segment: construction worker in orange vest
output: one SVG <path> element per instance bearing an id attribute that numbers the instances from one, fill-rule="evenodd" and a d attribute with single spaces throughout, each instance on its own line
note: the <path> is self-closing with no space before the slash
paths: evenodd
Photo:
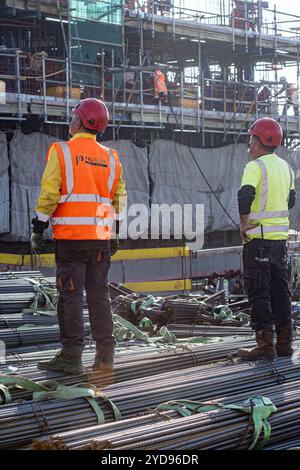
<path id="1" fill-rule="evenodd" d="M 81 374 L 84 370 L 82 364 L 82 354 L 84 347 L 83 290 L 85 286 L 92 336 L 96 344 L 95 369 L 112 371 L 115 345 L 109 288 L 107 282 L 110 263 L 110 257 L 118 250 L 118 238 L 112 238 L 113 219 L 120 210 L 120 197 L 126 196 L 125 183 L 122 177 L 122 169 L 117 152 L 96 142 L 96 134 L 105 132 L 109 117 L 106 105 L 100 99 L 88 98 L 79 102 L 73 110 L 73 116 L 69 129 L 71 137 L 68 142 L 56 142 L 51 145 L 48 151 L 46 167 L 41 182 L 41 189 L 36 209 L 36 218 L 32 220 L 33 226 L 31 241 L 33 249 L 39 251 L 44 246 L 43 233 L 48 226 L 51 218 L 54 238 L 56 242 L 56 276 L 59 298 L 57 311 L 62 348 L 52 360 L 37 363 L 39 369 L 63 372 L 67 374 Z"/>
<path id="2" fill-rule="evenodd" d="M 156 100 L 165 101 L 167 100 L 168 92 L 167 90 L 165 76 L 163 72 L 159 69 L 157 69 L 154 74 L 154 97 Z"/>

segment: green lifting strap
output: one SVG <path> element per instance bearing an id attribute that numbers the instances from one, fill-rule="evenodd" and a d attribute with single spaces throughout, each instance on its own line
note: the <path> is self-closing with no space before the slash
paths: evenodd
<path id="1" fill-rule="evenodd" d="M 7 386 L 15 386 L 20 387 L 28 391 L 33 392 L 38 392 L 49 391 L 49 387 L 52 387 L 52 389 L 55 389 L 58 383 L 49 381 L 42 384 L 31 380 L 21 376 L 0 374 L 0 384 Z"/>
<path id="2" fill-rule="evenodd" d="M 42 383 L 36 382 L 21 376 L 17 376 L 12 374 L 10 375 L 0 375 L 0 398 L 3 393 L 7 404 L 11 399 L 8 388 L 10 386 L 20 387 L 28 391 L 33 392 L 32 399 L 38 401 L 49 398 L 67 400 L 79 398 L 85 398 L 89 403 L 96 414 L 97 418 L 98 424 L 103 424 L 105 420 L 104 414 L 100 406 L 95 399 L 97 397 L 108 403 L 112 409 L 116 421 L 121 419 L 121 414 L 116 405 L 101 391 L 89 384 L 83 383 L 72 386 L 61 385 L 54 381 L 46 381 Z"/>
<path id="3" fill-rule="evenodd" d="M 1 374 L 3 375 L 14 374 L 18 372 L 19 370 L 19 368 L 13 366 L 10 366 L 6 367 L 7 368 L 1 370 L 0 376 L 1 378 Z"/>
<path id="4" fill-rule="evenodd" d="M 250 324 L 250 315 L 244 312 L 241 312 L 234 316 L 235 321 L 236 320 L 242 321 L 241 322 L 246 325 L 249 324 Z"/>
<path id="5" fill-rule="evenodd" d="M 140 322 L 139 325 L 139 327 L 149 328 L 153 326 L 153 322 L 147 317 L 143 317 Z"/>
<path id="6" fill-rule="evenodd" d="M 130 332 L 128 332 L 127 328 L 123 327 L 118 328 L 114 329 L 114 335 L 115 337 L 117 342 L 120 342 L 124 340 L 124 338 L 129 339 L 128 337 Z"/>
<path id="7" fill-rule="evenodd" d="M 120 410 L 117 407 L 113 402 L 113 401 L 109 399 L 107 395 L 102 391 L 98 389 L 97 389 L 95 393 L 96 397 L 99 397 L 103 399 L 103 401 L 108 402 L 108 403 L 112 409 L 113 413 L 114 413 L 115 421 L 121 420 L 122 418 Z"/>
<path id="8" fill-rule="evenodd" d="M 23 278 L 34 285 L 35 296 L 33 301 L 29 308 L 25 308 L 21 311 L 24 313 L 29 313 L 35 315 L 40 315 L 57 316 L 57 306 L 59 294 L 57 290 L 52 288 L 43 286 L 40 282 L 34 279 Z M 39 300 L 42 295 L 45 300 L 45 305 L 42 307 L 38 307 Z"/>
<path id="9" fill-rule="evenodd" d="M 248 324 L 250 321 L 250 315 L 247 314 L 243 312 L 241 312 L 235 315 L 232 311 L 228 306 L 229 305 L 224 305 L 220 307 L 217 308 L 221 310 L 218 312 L 216 311 L 217 307 L 213 309 L 213 315 L 215 319 L 222 320 L 238 320 L 244 324 Z"/>
<path id="10" fill-rule="evenodd" d="M 194 413 L 201 413 L 220 409 L 227 409 L 240 411 L 251 415 L 254 427 L 254 432 L 253 441 L 247 450 L 252 450 L 255 448 L 260 449 L 264 447 L 269 440 L 271 433 L 271 425 L 267 420 L 271 415 L 272 413 L 277 412 L 277 408 L 268 397 L 260 396 L 250 398 L 242 405 L 215 403 L 211 404 L 189 400 L 171 401 L 159 405 L 156 409 L 158 411 L 162 411 L 175 410 L 184 417 L 192 415 Z M 263 430 L 263 437 L 261 443 L 257 446 L 257 442 Z"/>
<path id="11" fill-rule="evenodd" d="M 199 413 L 211 411 L 218 409 L 218 404 L 204 404 L 204 403 L 191 400 L 180 400 L 176 401 L 169 401 L 161 404 L 154 410 L 160 411 L 164 411 L 175 410 L 181 415 L 185 417 L 190 416 L 195 413 Z"/>
<path id="12" fill-rule="evenodd" d="M 93 398 L 86 396 L 85 398 L 88 402 L 95 413 L 97 417 L 97 424 L 100 425 L 105 423 L 105 417 L 103 412 L 101 408 L 94 398 Z"/>
<path id="13" fill-rule="evenodd" d="M 121 327 L 125 328 L 133 334 L 135 338 L 148 343 L 149 339 L 148 335 L 140 330 L 135 326 L 131 323 L 120 316 L 116 314 L 113 314 L 113 319 L 115 323 L 120 323 Z"/>
<path id="14" fill-rule="evenodd" d="M 79 385 L 70 386 L 58 385 L 56 389 L 52 391 L 45 391 L 37 392 L 33 393 L 33 399 L 38 401 L 49 398 L 57 399 L 62 400 L 69 400 L 79 398 L 84 398 L 87 400 L 94 411 L 97 417 L 97 424 L 105 424 L 105 417 L 103 412 L 98 404 L 95 399 L 95 390 L 88 384 L 77 384 Z"/>
<path id="15" fill-rule="evenodd" d="M 173 344 L 178 343 L 179 341 L 175 334 L 169 331 L 167 327 L 163 326 L 162 326 L 159 331 L 160 336 L 162 336 L 162 341 L 166 343 Z"/>
<path id="16" fill-rule="evenodd" d="M 232 311 L 231 310 L 228 306 L 229 305 L 223 305 L 220 309 L 220 311 L 218 312 L 214 311 L 216 310 L 214 307 L 213 311 L 213 315 L 215 319 L 222 320 L 232 320 L 234 316 Z"/>
<path id="17" fill-rule="evenodd" d="M 152 305 L 156 302 L 156 300 L 152 295 L 148 296 L 144 299 L 143 300 L 139 299 L 131 302 L 131 309 L 134 314 L 138 313 L 136 312 L 138 311 L 146 308 Z"/>
<path id="18" fill-rule="evenodd" d="M 0 385 L 0 405 L 4 405 L 12 401 L 12 398 L 9 392 L 9 388 L 4 385 Z"/>
<path id="19" fill-rule="evenodd" d="M 94 390 L 90 388 L 78 386 L 73 386 L 57 385 L 56 390 L 50 390 L 38 391 L 33 393 L 33 400 L 39 401 L 48 398 L 52 398 L 66 400 L 89 397 L 94 398 L 95 394 Z"/>

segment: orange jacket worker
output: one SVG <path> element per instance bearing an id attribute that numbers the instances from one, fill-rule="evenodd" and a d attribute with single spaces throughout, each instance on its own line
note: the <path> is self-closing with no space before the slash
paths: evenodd
<path id="1" fill-rule="evenodd" d="M 115 343 L 109 291 L 107 281 L 110 264 L 110 256 L 118 249 L 118 239 L 111 239 L 114 214 L 120 210 L 120 198 L 126 196 L 125 183 L 122 177 L 122 169 L 117 152 L 100 144 L 96 140 L 97 133 L 103 133 L 107 127 L 109 116 L 107 108 L 102 101 L 92 98 L 80 101 L 73 111 L 73 116 L 69 129 L 71 137 L 68 142 L 55 142 L 50 146 L 47 156 L 47 163 L 41 183 L 41 189 L 36 209 L 37 216 L 33 221 L 33 233 L 31 238 L 33 249 L 38 250 L 43 246 L 43 233 L 51 218 L 54 238 L 56 241 L 57 287 L 60 293 L 58 305 L 58 318 L 62 348 L 53 360 L 38 363 L 38 368 L 59 371 L 69 374 L 80 374 L 83 370 L 81 357 L 84 347 L 83 300 L 83 290 L 85 286 L 92 334 L 97 350 L 94 366 L 100 368 L 112 367 L 114 354 Z"/>

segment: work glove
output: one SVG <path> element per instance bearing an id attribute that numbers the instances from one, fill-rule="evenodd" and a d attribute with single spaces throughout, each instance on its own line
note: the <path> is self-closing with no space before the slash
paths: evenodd
<path id="1" fill-rule="evenodd" d="M 118 237 L 116 238 L 110 239 L 110 253 L 112 257 L 118 250 L 119 248 L 119 239 Z"/>
<path id="2" fill-rule="evenodd" d="M 49 222 L 44 222 L 40 220 L 39 221 L 37 217 L 33 219 L 32 218 L 33 230 L 33 231 L 30 238 L 31 242 L 32 249 L 36 251 L 40 251 L 44 248 L 45 244 L 43 233 L 45 229 L 49 227 Z"/>
<path id="3" fill-rule="evenodd" d="M 31 239 L 30 237 L 32 249 L 37 252 L 41 251 L 44 247 L 45 246 L 45 242 L 44 238 L 43 233 L 37 233 L 33 232 L 31 235 Z"/>

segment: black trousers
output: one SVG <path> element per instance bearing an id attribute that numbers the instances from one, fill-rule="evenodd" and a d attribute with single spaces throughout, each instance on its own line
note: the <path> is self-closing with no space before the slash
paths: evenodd
<path id="1" fill-rule="evenodd" d="M 115 343 L 115 339 L 113 335 L 113 324 L 110 294 L 108 284 L 108 273 L 110 266 L 110 253 L 109 248 L 94 249 L 80 248 L 80 246 L 73 248 L 66 245 L 62 242 L 58 241 L 56 245 L 56 262 L 57 266 L 56 275 L 57 288 L 60 294 L 58 304 L 58 319 L 60 330 L 60 339 L 63 345 L 74 345 L 84 350 L 83 296 L 83 289 L 85 286 L 86 292 L 89 316 L 93 340 L 104 345 L 107 344 L 109 349 Z"/>
<path id="2" fill-rule="evenodd" d="M 274 326 L 290 327 L 292 323 L 291 302 L 291 298 L 288 285 L 288 271 L 287 246 L 285 240 L 268 240 L 254 239 L 244 245 L 243 250 L 244 283 L 251 308 L 251 325 L 254 330 L 260 330 Z"/>

